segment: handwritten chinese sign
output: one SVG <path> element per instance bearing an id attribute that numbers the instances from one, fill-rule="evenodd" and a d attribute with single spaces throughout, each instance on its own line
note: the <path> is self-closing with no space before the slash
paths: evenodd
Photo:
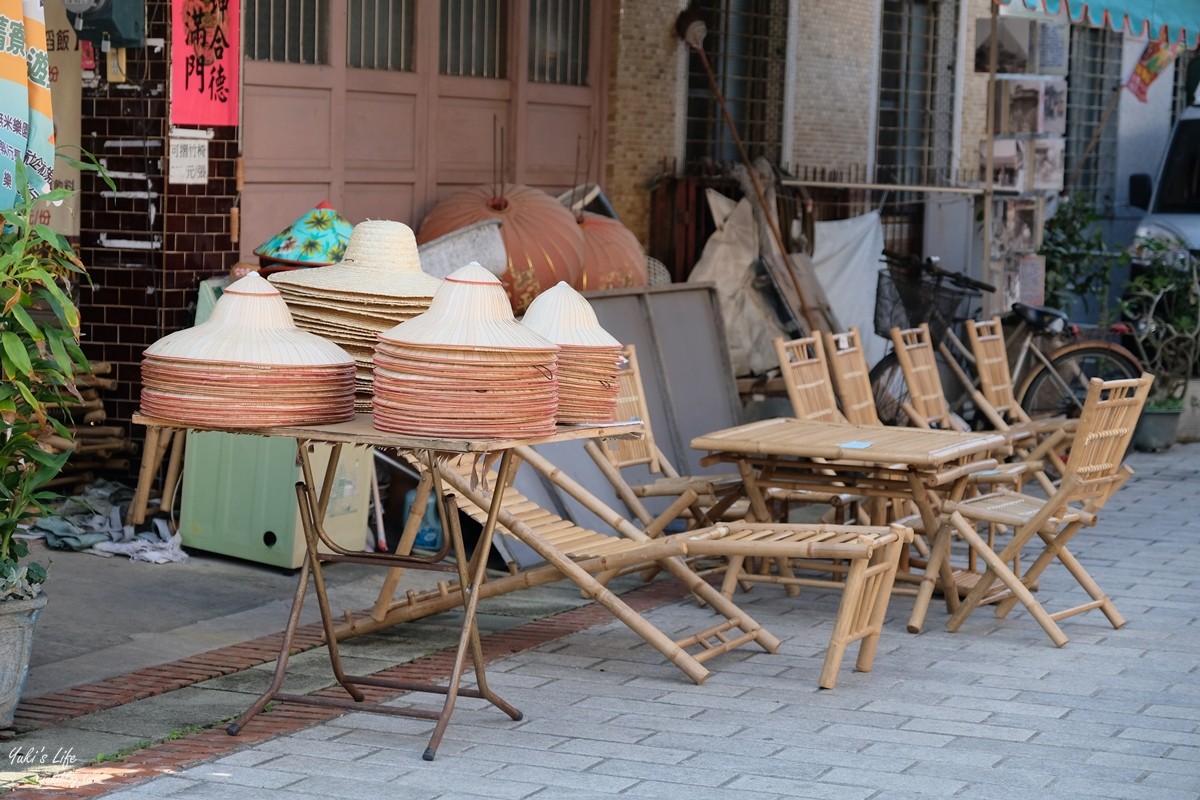
<path id="1" fill-rule="evenodd" d="M 207 184 L 208 179 L 208 141 L 203 139 L 185 138 L 172 138 L 170 140 L 170 149 L 168 182 L 172 184 L 197 185 Z"/>
<path id="2" fill-rule="evenodd" d="M 68 19 L 63 0 L 45 0 L 46 42 L 49 56 L 50 82 L 53 101 L 53 120 L 56 144 L 60 152 L 76 158 L 80 155 L 81 127 L 82 66 L 80 49 L 76 34 Z M 79 206 L 80 170 L 59 154 L 55 160 L 52 186 L 73 192 L 66 200 L 57 204 L 40 203 L 36 215 L 38 221 L 67 236 L 77 236 L 79 232 Z"/>
<path id="3" fill-rule="evenodd" d="M 238 125 L 239 51 L 239 0 L 172 0 L 172 57 L 171 124 L 176 125 Z"/>

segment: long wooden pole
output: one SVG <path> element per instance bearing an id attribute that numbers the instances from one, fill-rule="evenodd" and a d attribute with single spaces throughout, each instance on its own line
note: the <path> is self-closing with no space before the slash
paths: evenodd
<path id="1" fill-rule="evenodd" d="M 717 81 L 715 74 L 703 48 L 703 40 L 707 31 L 702 22 L 697 21 L 689 25 L 683 39 L 698 57 L 709 81 L 711 91 L 718 103 L 724 120 L 740 158 L 747 171 L 755 193 L 757 202 L 775 243 L 801 305 L 801 311 L 811 332 L 826 330 L 829 326 L 820 325 L 807 298 L 788 256 L 788 252 L 775 217 L 767 203 L 765 194 L 753 165 L 746 152 Z"/>

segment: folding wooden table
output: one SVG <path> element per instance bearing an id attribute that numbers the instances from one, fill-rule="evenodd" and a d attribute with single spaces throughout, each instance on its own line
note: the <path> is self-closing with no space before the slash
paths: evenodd
<path id="1" fill-rule="evenodd" d="M 485 699 L 517 721 L 522 713 L 495 693 L 487 685 L 477 624 L 476 613 L 503 494 L 513 467 L 513 452 L 518 446 L 577 439 L 638 434 L 641 422 L 593 426 L 560 426 L 554 435 L 517 439 L 424 438 L 391 434 L 374 429 L 369 414 L 358 414 L 352 422 L 327 425 L 232 429 L 186 425 L 137 414 L 133 422 L 162 429 L 221 430 L 225 432 L 296 439 L 301 475 L 296 491 L 307 556 L 301 569 L 272 684 L 226 731 L 235 736 L 271 700 L 438 720 L 423 759 L 433 760 L 459 696 Z M 477 558 L 469 562 L 459 527 L 453 524 L 446 525 L 445 545 L 440 552 L 429 556 L 395 553 L 372 553 L 346 550 L 332 541 L 323 531 L 323 518 L 330 499 L 341 449 L 346 443 L 415 453 L 427 466 L 434 483 L 431 495 L 443 504 L 441 520 L 451 520 L 458 512 L 447 504 L 436 465 L 439 458 L 451 454 L 499 455 L 500 461 L 490 509 L 476 548 Z M 342 562 L 457 573 L 465 613 L 449 685 L 345 674 L 340 659 L 335 628 L 322 573 L 321 561 Z M 298 625 L 310 575 L 314 584 L 333 673 L 352 700 L 281 693 L 290 651 Z M 441 712 L 363 702 L 360 685 L 446 695 Z M 332 445 L 327 467 L 319 485 L 310 461 L 310 445 L 318 443 Z M 473 659 L 477 689 L 461 686 L 468 651 Z M 319 544 L 330 550 L 318 554 Z"/>
<path id="2" fill-rule="evenodd" d="M 920 631 L 939 576 L 945 588 L 954 586 L 949 560 L 952 531 L 940 509 L 942 499 L 961 500 L 971 475 L 997 467 L 996 455 L 1007 455 L 1010 449 L 1003 436 L 994 432 L 960 432 L 901 427 L 858 425 L 786 418 L 777 418 L 750 423 L 697 437 L 691 441 L 692 448 L 710 451 L 703 463 L 730 462 L 738 466 L 754 515 L 760 522 L 770 520 L 764 491 L 775 486 L 825 492 L 846 490 L 867 496 L 912 499 L 920 512 L 925 531 L 933 533 L 929 560 L 920 584 L 907 629 L 913 633 Z M 959 599 L 956 588 L 947 588 L 945 594 L 950 611 L 957 610 Z"/>

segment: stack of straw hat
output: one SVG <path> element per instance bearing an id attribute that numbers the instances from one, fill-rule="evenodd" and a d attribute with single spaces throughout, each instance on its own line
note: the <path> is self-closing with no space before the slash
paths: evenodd
<path id="1" fill-rule="evenodd" d="M 558 423 L 609 423 L 615 420 L 618 389 L 618 372 L 623 359 L 623 346 L 601 327 L 593 309 L 584 297 L 563 281 L 540 295 L 531 303 L 522 320 L 524 325 L 559 346 L 558 363 L 558 406 L 557 419 Z"/>
<path id="2" fill-rule="evenodd" d="M 360 411 L 369 411 L 372 391 L 372 357 L 377 335 L 424 312 L 442 281 L 421 271 L 415 236 L 411 229 L 403 223 L 385 220 L 367 220 L 355 226 L 341 262 L 332 266 L 273 274 L 269 279 L 282 295 L 299 327 L 335 342 L 352 355 L 357 363 L 357 406 Z"/>
<path id="3" fill-rule="evenodd" d="M 416 436 L 439 437 L 496 438 L 539 436 L 554 433 L 557 404 L 557 346 L 516 321 L 500 279 L 474 262 L 451 273 L 437 291 L 427 312 L 381 334 L 375 349 L 374 426 L 383 431 Z"/>
<path id="4" fill-rule="evenodd" d="M 162 338 L 145 350 L 143 359 L 141 409 L 146 415 L 176 422 L 226 428 L 321 424 L 347 421 L 354 418 L 354 359 L 337 345 L 297 328 L 279 292 L 255 272 L 226 287 L 206 322 Z"/>

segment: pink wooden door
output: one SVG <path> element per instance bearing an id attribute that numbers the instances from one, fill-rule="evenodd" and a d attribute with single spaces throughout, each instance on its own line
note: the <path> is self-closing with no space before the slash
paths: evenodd
<path id="1" fill-rule="evenodd" d="M 434 201 L 457 188 L 496 181 L 501 160 L 509 180 L 556 192 L 603 174 L 606 21 L 609 0 L 563 0 L 586 12 L 586 85 L 571 85 L 530 80 L 530 61 L 548 57 L 543 24 L 530 25 L 531 12 L 538 15 L 545 0 L 513 0 L 507 10 L 506 55 L 501 78 L 442 75 L 439 68 L 440 0 L 413 0 L 411 70 L 348 68 L 348 31 L 355 0 L 328 0 L 327 22 L 312 34 L 316 39 L 315 58 L 325 63 L 293 63 L 249 57 L 255 42 L 248 42 L 244 68 L 242 224 L 240 246 L 243 260 L 254 261 L 252 249 L 325 199 L 354 223 L 370 218 L 400 220 L 416 228 Z"/>

